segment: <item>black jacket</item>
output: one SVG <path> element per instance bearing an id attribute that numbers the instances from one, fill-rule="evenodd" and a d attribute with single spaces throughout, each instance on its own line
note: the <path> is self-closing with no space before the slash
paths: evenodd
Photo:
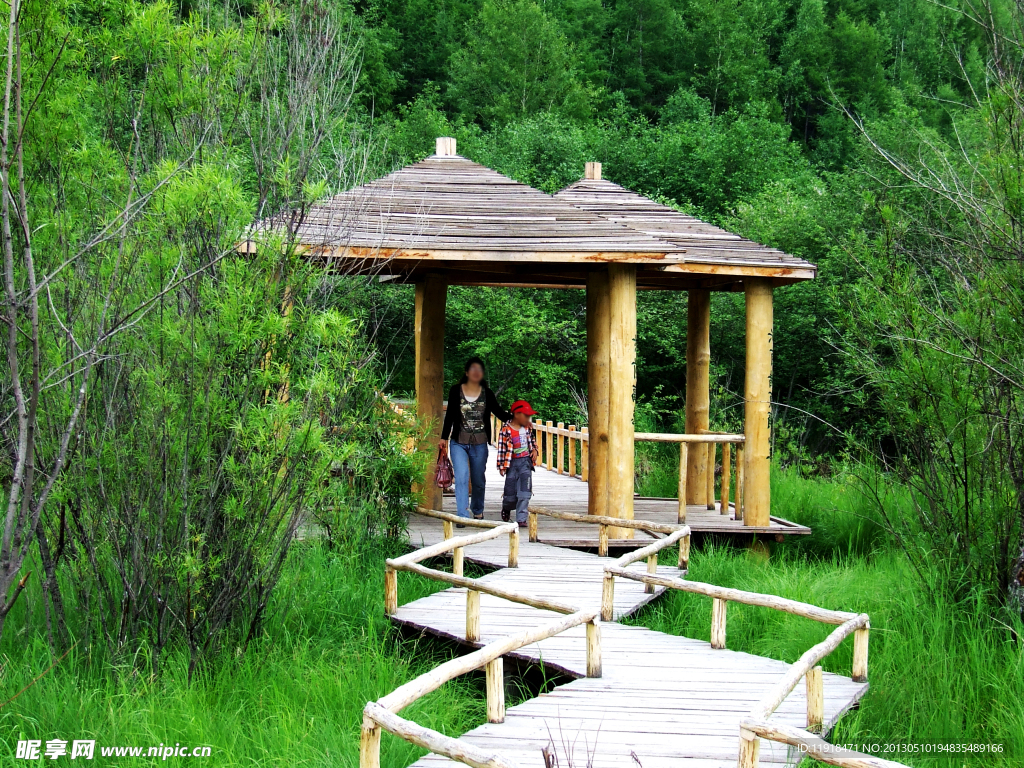
<path id="1" fill-rule="evenodd" d="M 457 384 L 451 388 L 448 397 L 448 403 L 440 439 L 446 440 L 451 439 L 458 442 L 458 437 L 462 427 L 462 415 L 460 406 L 462 397 L 461 384 Z M 492 391 L 484 385 L 482 393 L 485 399 L 485 416 L 484 421 L 488 442 L 491 440 L 491 421 L 490 417 L 493 413 L 503 422 L 511 420 L 511 414 L 501 407 Z"/>

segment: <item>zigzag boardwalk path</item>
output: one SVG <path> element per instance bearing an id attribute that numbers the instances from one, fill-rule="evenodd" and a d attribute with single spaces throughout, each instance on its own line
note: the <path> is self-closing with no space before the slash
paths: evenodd
<path id="1" fill-rule="evenodd" d="M 787 663 L 726 649 L 713 649 L 708 641 L 670 635 L 614 622 L 601 623 L 602 677 L 586 678 L 585 630 L 583 625 L 508 654 L 523 660 L 540 663 L 578 679 L 506 710 L 504 722 L 485 724 L 461 736 L 461 740 L 508 757 L 518 765 L 544 767 L 543 748 L 552 743 L 560 766 L 591 766 L 595 768 L 732 767 L 737 765 L 740 723 L 791 668 Z M 509 545 L 499 538 L 465 548 L 465 558 L 499 569 L 480 580 L 522 593 L 594 609 L 600 608 L 604 567 L 612 561 L 593 554 L 525 540 L 520 545 L 518 569 L 505 568 Z M 392 620 L 407 627 L 465 643 L 466 633 L 466 590 L 454 587 L 399 607 Z M 466 644 L 477 647 L 556 618 L 557 614 L 481 594 L 479 641 Z M 824 673 L 824 728 L 828 729 L 867 691 L 867 685 L 838 674 Z M 618 578 L 615 593 L 615 619 L 630 614 L 661 593 L 661 586 L 650 595 L 641 583 Z M 771 718 L 773 723 L 805 728 L 807 705 L 804 685 L 794 689 Z M 415 514 L 410 521 L 410 540 L 415 548 L 443 540 L 442 521 Z M 538 470 L 538 503 L 547 505 L 561 483 L 569 494 L 579 481 Z M 760 760 L 764 763 L 796 764 L 800 759 L 792 747 L 761 739 Z M 501 482 L 489 463 L 487 518 L 495 519 L 500 502 Z M 415 766 L 456 765 L 453 761 L 437 755 L 426 755 Z M 660 564 L 657 575 L 676 576 L 680 571 Z M 642 561 L 629 569 L 645 572 Z"/>

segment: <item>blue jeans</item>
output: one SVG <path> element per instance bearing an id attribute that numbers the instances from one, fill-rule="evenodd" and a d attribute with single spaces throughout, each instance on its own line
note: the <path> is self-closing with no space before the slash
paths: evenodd
<path id="1" fill-rule="evenodd" d="M 470 517 L 470 507 L 474 517 L 483 517 L 486 484 L 485 475 L 486 464 L 488 457 L 488 444 L 464 445 L 450 440 L 449 445 L 449 453 L 453 466 L 454 472 L 457 513 L 459 517 Z M 470 504 L 469 491 L 470 480 L 472 480 L 472 500 Z"/>

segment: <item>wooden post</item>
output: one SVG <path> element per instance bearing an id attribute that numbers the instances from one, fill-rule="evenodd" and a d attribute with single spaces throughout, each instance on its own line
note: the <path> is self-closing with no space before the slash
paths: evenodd
<path id="1" fill-rule="evenodd" d="M 746 350 L 745 405 L 744 498 L 745 508 L 743 516 L 746 525 L 767 527 L 770 523 L 770 414 L 773 332 L 773 287 L 766 278 L 747 278 L 745 286 L 746 310 Z"/>
<path id="2" fill-rule="evenodd" d="M 491 723 L 503 723 L 505 718 L 505 697 L 503 663 L 502 656 L 487 663 L 485 667 L 486 687 L 486 702 L 487 720 Z"/>
<path id="3" fill-rule="evenodd" d="M 679 547 L 679 554 L 677 566 L 680 570 L 684 570 L 688 569 L 688 563 L 690 551 L 691 540 L 691 536 L 688 534 L 680 540 Z"/>
<path id="4" fill-rule="evenodd" d="M 361 729 L 360 750 L 360 768 L 380 768 L 380 756 L 381 728 L 371 719 L 364 715 Z"/>
<path id="5" fill-rule="evenodd" d="M 603 269 L 596 269 L 588 274 L 586 296 L 587 318 L 588 440 L 587 444 L 588 496 L 588 514 L 607 516 L 608 512 L 609 370 L 610 355 L 609 284 L 608 272 Z"/>
<path id="6" fill-rule="evenodd" d="M 510 531 L 509 536 L 508 567 L 511 568 L 518 568 L 519 545 L 520 543 L 519 534 L 519 530 L 518 527 Z"/>
<path id="7" fill-rule="evenodd" d="M 680 525 L 686 522 L 687 507 L 686 494 L 687 496 L 688 450 L 688 443 L 681 441 L 680 446 L 679 473 L 678 490 L 677 496 L 678 498 L 677 521 Z"/>
<path id="8" fill-rule="evenodd" d="M 730 515 L 730 502 L 731 458 L 732 446 L 728 443 L 722 443 L 722 463 L 720 497 L 721 495 L 721 514 L 726 515 Z"/>
<path id="9" fill-rule="evenodd" d="M 546 434 L 546 466 L 547 470 L 551 471 L 553 467 L 554 450 L 553 449 L 552 440 L 555 436 L 552 432 L 553 422 L 549 420 L 545 423 L 548 430 Z"/>
<path id="10" fill-rule="evenodd" d="M 458 547 L 453 550 L 452 555 L 453 560 L 452 565 L 452 570 L 454 575 L 460 576 L 464 575 L 464 547 Z"/>
<path id="11" fill-rule="evenodd" d="M 398 592 L 397 571 L 389 566 L 385 567 L 385 613 L 389 616 L 393 615 L 397 612 L 398 604 Z"/>
<path id="12" fill-rule="evenodd" d="M 634 396 L 636 381 L 636 265 L 614 263 L 609 265 L 609 305 L 610 327 L 608 457 L 608 516 L 630 519 L 634 518 Z M 613 539 L 634 538 L 634 529 L 616 529 L 608 533 Z"/>
<path id="13" fill-rule="evenodd" d="M 735 493 L 736 497 L 735 504 L 735 519 L 739 521 L 743 521 L 743 498 L 744 476 L 744 450 L 742 445 L 737 446 L 736 471 L 736 486 Z"/>
<path id="14" fill-rule="evenodd" d="M 852 673 L 852 680 L 855 682 L 866 682 L 868 677 L 868 658 L 869 636 L 870 625 L 866 625 L 863 629 L 859 629 L 854 632 L 854 649 Z"/>
<path id="15" fill-rule="evenodd" d="M 565 459 L 564 450 L 565 443 L 563 435 L 559 432 L 556 436 L 557 446 L 556 463 L 557 461 L 557 474 L 564 474 Z M 564 430 L 564 422 L 557 422 L 557 430 Z"/>
<path id="16" fill-rule="evenodd" d="M 602 177 L 602 164 L 599 162 L 585 162 L 585 178 L 589 180 L 600 180 Z"/>
<path id="17" fill-rule="evenodd" d="M 528 540 L 535 543 L 538 541 L 538 515 L 532 511 L 528 511 Z"/>
<path id="18" fill-rule="evenodd" d="M 480 632 L 480 592 L 476 590 L 467 589 L 466 596 L 466 640 L 472 642 L 479 642 L 481 637 Z"/>
<path id="19" fill-rule="evenodd" d="M 591 621 L 586 624 L 586 640 L 587 674 L 587 678 L 598 678 L 602 677 L 601 636 L 600 629 L 600 625 L 595 621 Z"/>
<path id="20" fill-rule="evenodd" d="M 568 473 L 570 477 L 575 477 L 577 473 L 576 446 L 577 441 L 574 438 L 572 433 L 576 430 L 575 425 L 569 425 L 568 450 Z"/>
<path id="21" fill-rule="evenodd" d="M 685 432 L 689 434 L 699 434 L 709 429 L 710 389 L 710 326 L 711 292 L 705 289 L 693 289 L 688 291 L 688 305 L 686 357 Z M 689 453 L 687 472 L 687 503 L 704 505 L 707 501 L 706 492 L 707 451 L 694 450 Z"/>
<path id="22" fill-rule="evenodd" d="M 821 666 L 816 666 L 805 674 L 807 706 L 807 730 L 816 733 L 821 733 L 823 727 L 824 713 L 823 677 Z"/>
<path id="23" fill-rule="evenodd" d="M 580 449 L 581 479 L 585 482 L 589 482 L 589 434 L 588 427 L 583 427 L 581 431 L 581 445 Z"/>
<path id="24" fill-rule="evenodd" d="M 446 520 L 442 520 L 443 528 L 443 538 L 447 540 L 453 537 L 454 533 L 454 525 L 452 521 Z"/>
<path id="25" fill-rule="evenodd" d="M 759 761 L 759 739 L 757 735 L 744 729 L 741 729 L 739 743 L 739 755 L 737 764 L 738 768 L 757 768 Z"/>
<path id="26" fill-rule="evenodd" d="M 711 640 L 711 647 L 715 649 L 724 649 L 726 645 L 726 631 L 727 601 L 717 598 L 713 598 L 712 611 Z"/>
<path id="27" fill-rule="evenodd" d="M 601 616 L 601 620 L 610 622 L 613 620 L 614 606 L 614 597 L 615 579 L 614 575 L 606 572 L 603 579 Z"/>
<path id="28" fill-rule="evenodd" d="M 603 525 L 599 525 L 599 549 L 598 553 L 600 557 L 605 557 L 608 555 L 609 545 L 609 533 L 608 526 L 601 524 Z"/>
<path id="29" fill-rule="evenodd" d="M 428 452 L 430 460 L 425 472 L 424 480 L 419 489 L 424 505 L 432 509 L 442 510 L 442 490 L 434 484 L 435 469 L 434 454 L 436 450 L 443 418 L 442 405 L 444 397 L 443 386 L 443 356 L 447 286 L 443 278 L 428 274 L 425 279 L 416 285 L 415 300 L 415 379 L 418 418 L 429 426 L 420 449 Z"/>
<path id="30" fill-rule="evenodd" d="M 706 501 L 706 508 L 709 510 L 715 510 L 715 476 L 716 454 L 716 443 L 711 442 L 707 444 L 707 461 L 706 480 L 707 484 Z"/>
<path id="31" fill-rule="evenodd" d="M 656 553 L 648 556 L 647 559 L 647 573 L 650 575 L 657 575 L 658 556 Z M 652 594 L 655 592 L 655 585 L 651 584 L 645 584 L 645 593 Z"/>

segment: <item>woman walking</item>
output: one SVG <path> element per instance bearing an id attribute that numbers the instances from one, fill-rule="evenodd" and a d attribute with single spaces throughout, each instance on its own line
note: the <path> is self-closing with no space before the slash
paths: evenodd
<path id="1" fill-rule="evenodd" d="M 497 415 L 503 423 L 512 417 L 501 407 L 492 391 L 486 386 L 483 361 L 478 357 L 472 357 L 467 361 L 461 381 L 450 389 L 440 443 L 448 450 L 454 470 L 457 513 L 461 517 L 483 519 L 485 488 L 485 471 L 488 455 L 488 445 L 491 439 L 491 414 Z M 472 481 L 472 500 L 468 492 Z"/>

